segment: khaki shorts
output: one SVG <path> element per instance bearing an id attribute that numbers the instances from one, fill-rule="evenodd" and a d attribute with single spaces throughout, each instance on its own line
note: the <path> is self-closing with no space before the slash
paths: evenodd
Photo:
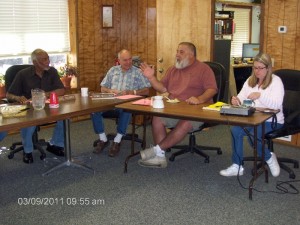
<path id="1" fill-rule="evenodd" d="M 164 117 L 160 117 L 161 120 L 166 124 L 166 128 L 174 128 L 180 120 L 181 119 L 176 119 Z M 192 123 L 193 130 L 197 130 L 202 124 L 203 126 L 203 122 L 195 121 L 190 121 L 191 125 Z"/>

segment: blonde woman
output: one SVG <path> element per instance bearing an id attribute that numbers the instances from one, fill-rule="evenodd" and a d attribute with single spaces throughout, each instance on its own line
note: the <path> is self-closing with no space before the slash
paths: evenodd
<path id="1" fill-rule="evenodd" d="M 282 107 L 284 95 L 284 87 L 280 78 L 272 73 L 272 64 L 270 56 L 265 53 L 260 53 L 254 58 L 252 74 L 251 75 L 244 84 L 241 90 L 237 96 L 232 97 L 231 102 L 232 105 L 241 105 L 245 99 L 249 99 L 255 102 L 255 107 L 260 107 L 280 110 L 280 112 L 276 114 L 277 118 L 277 129 L 284 124 L 284 116 L 282 111 Z M 242 127 L 234 126 L 231 127 L 232 141 L 232 165 L 226 169 L 220 171 L 220 175 L 225 176 L 240 176 L 244 174 L 244 169 L 242 165 L 243 161 L 243 137 L 250 133 L 249 141 L 252 135 L 253 137 L 254 127 Z M 265 152 L 264 159 L 268 165 L 272 175 L 275 177 L 279 176 L 280 172 L 280 168 L 275 154 L 271 153 L 269 149 L 265 148 Z M 273 130 L 272 117 L 265 122 L 265 131 L 266 133 Z M 261 140 L 258 140 L 258 147 L 257 145 L 258 154 L 261 158 L 262 152 L 262 145 Z M 261 137 L 262 133 L 262 126 L 258 126 L 257 133 L 258 137 Z"/>

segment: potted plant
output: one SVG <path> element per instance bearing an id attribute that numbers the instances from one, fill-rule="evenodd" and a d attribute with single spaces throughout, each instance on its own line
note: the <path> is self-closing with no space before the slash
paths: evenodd
<path id="1" fill-rule="evenodd" d="M 4 74 L 0 73 L 0 98 L 4 98 L 6 97 L 5 82 Z"/>
<path id="2" fill-rule="evenodd" d="M 59 75 L 61 80 L 65 87 L 66 88 L 77 88 L 77 80 L 78 72 L 77 67 L 68 65 L 66 64 L 65 66 L 61 67 L 59 67 L 57 71 L 58 71 L 58 75 Z M 72 84 L 71 86 L 71 82 L 73 80 Z"/>

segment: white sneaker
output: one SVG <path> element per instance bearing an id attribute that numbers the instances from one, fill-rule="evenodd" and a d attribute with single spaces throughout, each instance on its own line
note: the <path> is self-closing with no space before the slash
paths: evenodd
<path id="1" fill-rule="evenodd" d="M 154 158 L 156 156 L 156 152 L 154 148 L 155 147 L 151 147 L 144 150 L 141 150 L 140 153 L 142 160 L 145 161 L 149 159 Z"/>
<path id="2" fill-rule="evenodd" d="M 271 152 L 271 157 L 270 159 L 266 161 L 269 167 L 271 174 L 275 177 L 279 176 L 280 172 L 280 167 L 278 163 L 277 158 L 275 154 Z"/>
<path id="3" fill-rule="evenodd" d="M 167 166 L 167 162 L 166 157 L 154 156 L 156 157 L 151 158 L 147 160 L 142 160 L 141 158 L 138 162 L 138 164 L 145 167 L 158 168 L 166 168 Z"/>
<path id="4" fill-rule="evenodd" d="M 239 176 L 241 176 L 245 173 L 242 172 L 244 172 L 244 168 L 243 167 L 236 164 L 232 164 L 231 166 L 224 170 L 222 170 L 220 171 L 220 175 L 225 176 L 237 176 L 239 173 Z"/>

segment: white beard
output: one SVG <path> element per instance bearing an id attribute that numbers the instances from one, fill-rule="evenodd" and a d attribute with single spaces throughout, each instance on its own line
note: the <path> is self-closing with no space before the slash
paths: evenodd
<path id="1" fill-rule="evenodd" d="M 46 71 L 48 71 L 50 68 L 50 66 L 48 66 L 43 69 Z"/>
<path id="2" fill-rule="evenodd" d="M 180 61 L 180 62 L 176 60 L 175 65 L 176 68 L 178 69 L 182 69 L 188 66 L 189 64 L 189 62 L 187 58 L 184 59 Z"/>
<path id="3" fill-rule="evenodd" d="M 37 61 L 36 61 L 38 66 L 42 69 L 42 70 L 47 71 L 51 68 L 50 67 L 49 65 L 46 66 L 41 63 Z"/>

